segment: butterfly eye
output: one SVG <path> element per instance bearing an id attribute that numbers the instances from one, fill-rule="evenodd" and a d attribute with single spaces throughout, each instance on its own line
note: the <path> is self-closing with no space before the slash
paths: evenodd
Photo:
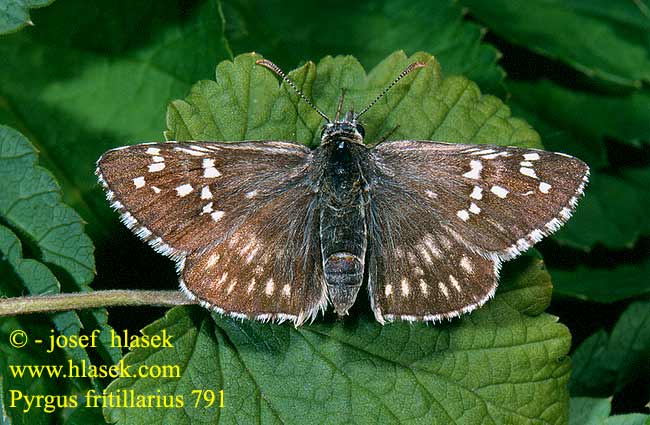
<path id="1" fill-rule="evenodd" d="M 364 127 L 360 124 L 356 124 L 356 130 L 358 131 L 362 138 L 365 137 L 365 131 Z"/>

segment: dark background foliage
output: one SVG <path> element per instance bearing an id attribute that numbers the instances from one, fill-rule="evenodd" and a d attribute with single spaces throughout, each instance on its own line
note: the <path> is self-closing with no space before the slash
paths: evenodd
<path id="1" fill-rule="evenodd" d="M 131 142 L 161 139 L 168 102 L 186 96 L 194 82 L 213 78 L 217 63 L 254 50 L 288 70 L 329 55 L 354 55 L 368 71 L 395 50 L 431 52 L 439 59 L 444 75 L 463 75 L 476 82 L 483 92 L 497 96 L 538 131 L 546 148 L 574 154 L 590 164 L 593 179 L 572 221 L 556 235 L 537 246 L 554 281 L 553 300 L 548 310 L 571 330 L 573 371 L 569 386 L 571 397 L 612 398 L 612 414 L 649 411 L 650 377 L 650 257 L 650 6 L 644 1 L 568 0 L 564 2 L 499 0 L 426 1 L 422 0 L 305 2 L 301 1 L 96 1 L 60 0 L 46 7 L 29 11 L 34 26 L 17 30 L 28 18 L 17 15 L 2 29 L 18 31 L 0 37 L 0 122 L 22 131 L 40 152 L 40 163 L 52 172 L 63 189 L 64 200 L 87 221 L 86 230 L 95 245 L 96 276 L 93 289 L 136 288 L 171 289 L 177 287 L 173 266 L 123 229 L 107 206 L 92 177 L 95 159 L 105 150 Z M 130 308 L 110 309 L 109 324 L 116 328 L 136 331 L 163 315 L 164 309 L 141 309 L 135 316 Z M 78 290 L 71 275 L 54 270 L 64 290 Z M 39 247 L 22 238 L 26 257 L 39 257 Z"/>

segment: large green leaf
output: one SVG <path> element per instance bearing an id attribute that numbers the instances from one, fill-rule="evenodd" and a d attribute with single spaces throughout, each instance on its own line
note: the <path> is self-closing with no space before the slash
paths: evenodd
<path id="1" fill-rule="evenodd" d="M 495 97 L 481 94 L 476 84 L 462 77 L 442 78 L 440 67 L 432 56 L 421 52 L 408 58 L 403 52 L 396 52 L 385 59 L 367 75 L 357 60 L 349 56 L 325 57 L 317 66 L 311 62 L 290 73 L 289 77 L 323 110 L 333 115 L 341 91 L 346 88 L 346 105 L 354 105 L 359 109 L 367 104 L 412 61 L 421 60 L 428 64 L 399 84 L 364 116 L 366 127 L 366 140 L 372 142 L 399 126 L 391 138 L 425 139 L 464 143 L 495 143 L 503 145 L 541 147 L 538 134 L 522 120 L 510 117 L 510 109 Z M 236 57 L 234 62 L 223 62 L 217 68 L 217 81 L 200 81 L 195 85 L 186 99 L 173 102 L 168 111 L 166 137 L 170 140 L 202 139 L 207 140 L 229 140 L 262 139 L 293 140 L 312 146 L 318 144 L 322 118 L 284 85 L 279 86 L 277 78 L 265 68 L 254 63 L 261 55 L 245 54 Z"/>
<path id="2" fill-rule="evenodd" d="M 190 4 L 179 0 L 153 1 L 102 0 L 98 1 L 70 0 L 55 3 L 51 6 L 33 12 L 39 25 L 32 29 L 0 38 L 0 108 L 5 110 L 0 116 L 3 121 L 13 116 L 12 124 L 28 136 L 40 151 L 45 165 L 53 172 L 62 185 L 66 200 L 90 222 L 89 231 L 106 239 L 111 236 L 99 223 L 106 224 L 113 217 L 97 187 L 93 173 L 96 159 L 107 149 L 133 141 L 161 138 L 166 104 L 172 99 L 184 95 L 194 81 L 212 76 L 217 62 L 231 56 L 223 34 L 223 19 L 218 1 Z"/>
<path id="3" fill-rule="evenodd" d="M 578 347 L 573 356 L 574 364 L 574 370 L 569 385 L 572 396 L 579 396 L 606 397 L 617 391 L 621 390 L 638 376 L 650 376 L 650 365 L 647 361 L 650 357 L 650 301 L 638 301 L 631 304 L 621 316 L 609 336 L 603 331 L 599 331 L 587 339 Z"/>
<path id="4" fill-rule="evenodd" d="M 650 425 L 650 415 L 642 414 L 629 414 L 609 416 L 611 409 L 611 400 L 607 399 L 603 399 L 582 397 L 571 398 L 569 425 Z"/>
<path id="5" fill-rule="evenodd" d="M 488 2 L 480 0 L 463 0 L 462 3 L 470 8 L 471 13 L 487 24 L 491 30 L 510 41 L 550 57 L 560 59 L 587 75 L 618 84 L 641 87 L 642 82 L 650 82 L 650 46 L 646 37 L 650 29 L 650 19 L 647 6 L 642 2 L 618 0 L 532 0 L 524 2 L 516 0 L 497 0 Z"/>
<path id="6" fill-rule="evenodd" d="M 37 164 L 36 150 L 20 133 L 6 126 L 0 126 L 0 221 L 6 225 L 0 225 L 0 296 L 14 296 L 30 294 L 53 294 L 61 292 L 62 281 L 70 291 L 89 291 L 88 285 L 94 276 L 93 244 L 83 230 L 83 221 L 73 209 L 62 203 L 60 189 L 51 174 Z M 73 388 L 88 387 L 89 383 L 81 379 L 71 377 L 63 383 L 58 379 L 45 377 L 16 376 L 11 373 L 11 366 L 36 365 L 62 365 L 68 359 L 78 364 L 82 362 L 91 363 L 91 359 L 84 349 L 72 346 L 46 354 L 48 344 L 38 345 L 32 342 L 26 348 L 12 348 L 6 342 L 12 332 L 23 329 L 31 341 L 36 339 L 49 340 L 52 324 L 46 317 L 23 317 L 19 318 L 1 318 L 0 323 L 0 349 L 3 353 L 0 363 L 0 378 L 3 390 L 0 396 L 3 400 L 5 415 L 15 423 L 55 423 L 59 415 L 48 418 L 41 417 L 42 409 L 24 410 L 24 398 L 11 407 L 11 391 L 20 391 L 25 395 L 68 393 Z M 74 311 L 52 314 L 50 318 L 57 330 L 65 336 L 79 335 L 83 327 L 87 333 L 98 328 L 102 336 L 98 340 L 98 352 L 108 364 L 117 361 L 121 355 L 119 349 L 111 347 L 106 310 L 99 309 L 82 313 L 82 322 Z M 24 258 L 23 246 L 27 247 L 34 258 Z"/>
<path id="7" fill-rule="evenodd" d="M 158 380 L 119 378 L 109 386 L 108 391 L 131 390 L 137 395 L 156 394 L 184 397 L 184 407 L 167 409 L 136 409 L 109 407 L 104 410 L 107 420 L 121 424 L 190 423 L 350 423 L 515 423 L 562 424 L 567 422 L 568 398 L 566 386 L 570 365 L 566 356 L 570 341 L 568 331 L 552 316 L 541 313 L 550 300 L 551 284 L 540 260 L 526 256 L 506 269 L 502 284 L 495 299 L 469 316 L 435 326 L 401 323 L 381 326 L 367 313 L 357 315 L 344 322 L 320 323 L 298 328 L 231 319 L 209 314 L 201 308 L 176 308 L 143 330 L 144 335 L 157 335 L 164 330 L 173 337 L 174 348 L 137 349 L 126 355 L 125 362 L 135 370 L 141 365 L 171 364 L 180 366 L 180 377 Z M 206 408 L 203 401 L 197 409 L 191 392 L 197 390 L 224 391 L 224 408 Z"/>
<path id="8" fill-rule="evenodd" d="M 16 31 L 27 25 L 34 25 L 29 16 L 29 9 L 43 7 L 50 4 L 55 0 L 0 0 L 0 34 Z"/>
<path id="9" fill-rule="evenodd" d="M 36 165 L 37 159 L 36 151 L 23 135 L 6 126 L 0 126 L 0 217 L 13 228 L 20 232 L 24 239 L 37 254 L 38 260 L 49 265 L 57 279 L 64 283 L 68 291 L 90 291 L 89 284 L 94 276 L 94 266 L 93 245 L 89 237 L 83 232 L 83 220 L 73 209 L 62 203 L 60 188 L 50 173 L 43 168 Z M 100 352 L 106 361 L 116 361 L 120 356 L 119 350 L 110 346 L 106 311 L 101 308 L 80 314 L 87 329 L 102 329 Z M 36 282 L 34 280 L 54 278 L 40 267 L 40 272 L 24 274 L 24 270 L 18 268 L 19 275 L 32 281 L 25 283 L 26 288 L 44 291 L 52 291 L 58 289 L 56 282 Z M 6 255 L 16 244 L 5 231 Z"/>
<path id="10" fill-rule="evenodd" d="M 408 55 L 420 50 L 433 53 L 447 74 L 462 74 L 477 82 L 484 91 L 502 95 L 501 81 L 505 74 L 496 64 L 499 54 L 495 48 L 481 41 L 484 33 L 480 27 L 464 19 L 464 13 L 455 1 L 400 0 L 394 1 L 381 0 L 310 2 L 295 0 L 237 0 L 224 3 L 224 11 L 227 21 L 227 35 L 230 43 L 236 53 L 255 51 L 284 67 L 291 68 L 306 60 L 314 60 L 329 55 L 353 55 L 367 68 L 372 68 L 393 51 L 404 49 Z"/>

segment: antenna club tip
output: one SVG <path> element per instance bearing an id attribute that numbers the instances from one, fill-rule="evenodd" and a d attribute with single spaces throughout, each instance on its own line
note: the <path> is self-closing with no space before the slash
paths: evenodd
<path id="1" fill-rule="evenodd" d="M 425 62 L 421 61 L 415 61 L 417 62 L 413 62 L 410 66 L 410 68 L 415 69 L 425 67 L 428 65 Z"/>

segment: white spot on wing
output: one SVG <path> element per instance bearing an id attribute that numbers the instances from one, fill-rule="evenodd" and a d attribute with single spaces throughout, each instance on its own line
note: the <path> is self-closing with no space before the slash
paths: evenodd
<path id="1" fill-rule="evenodd" d="M 183 197 L 187 195 L 193 191 L 193 187 L 189 184 L 184 184 L 175 188 L 179 197 Z"/>
<path id="2" fill-rule="evenodd" d="M 417 245 L 416 248 L 418 250 L 420 254 L 428 264 L 432 264 L 433 262 L 431 257 L 429 253 L 424 245 Z"/>
<path id="3" fill-rule="evenodd" d="M 474 179 L 480 179 L 480 173 L 483 168 L 482 164 L 480 161 L 476 160 L 471 160 L 470 163 L 470 171 L 463 174 L 463 177 Z"/>
<path id="4" fill-rule="evenodd" d="M 186 153 L 193 156 L 204 156 L 207 154 L 206 153 L 194 150 L 181 147 L 175 147 L 174 150 Z"/>
<path id="5" fill-rule="evenodd" d="M 146 179 L 142 176 L 139 177 L 135 178 L 134 177 L 133 182 L 134 184 L 136 189 L 139 188 L 144 187 L 146 183 L 145 180 Z"/>
<path id="6" fill-rule="evenodd" d="M 245 260 L 248 265 L 255 257 L 259 249 L 259 246 L 256 246 L 253 250 L 249 252 Z"/>
<path id="7" fill-rule="evenodd" d="M 479 214 L 481 211 L 480 207 L 479 207 L 474 203 L 472 202 L 469 208 L 469 211 L 474 214 Z"/>
<path id="8" fill-rule="evenodd" d="M 471 192 L 470 197 L 477 200 L 481 200 L 482 198 L 482 188 L 478 186 L 474 186 L 472 193 Z"/>
<path id="9" fill-rule="evenodd" d="M 213 203 L 214 202 L 210 202 L 204 206 L 200 215 L 211 213 L 213 212 L 213 207 L 212 209 Z"/>
<path id="10" fill-rule="evenodd" d="M 204 171 L 203 177 L 206 178 L 215 178 L 221 176 L 221 173 L 214 167 L 208 167 L 210 168 L 205 168 Z"/>
<path id="11" fill-rule="evenodd" d="M 203 186 L 203 187 L 201 191 L 201 199 L 212 199 L 213 196 L 208 186 Z"/>
<path id="12" fill-rule="evenodd" d="M 219 210 L 211 213 L 211 216 L 214 221 L 217 222 L 221 220 L 225 214 L 225 212 L 223 211 L 219 211 Z"/>
<path id="13" fill-rule="evenodd" d="M 459 210 L 458 212 L 457 210 L 457 215 L 461 220 L 466 221 L 470 218 L 470 216 L 467 210 Z"/>
<path id="14" fill-rule="evenodd" d="M 196 145 L 190 145 L 190 149 L 191 147 L 193 150 L 205 152 L 210 152 L 209 150 L 203 147 Z"/>
<path id="15" fill-rule="evenodd" d="M 256 281 L 254 277 L 253 277 L 250 282 L 247 289 L 247 293 L 248 293 L 252 292 L 255 287 L 256 283 Z"/>
<path id="16" fill-rule="evenodd" d="M 425 190 L 425 192 L 426 196 L 432 199 L 437 199 L 438 197 L 438 195 L 434 192 L 430 190 Z"/>
<path id="17" fill-rule="evenodd" d="M 552 186 L 549 184 L 545 182 L 540 182 L 539 187 L 540 192 L 544 193 L 545 194 L 549 193 L 549 189 L 550 190 Z"/>
<path id="18" fill-rule="evenodd" d="M 389 284 L 385 286 L 385 296 L 387 297 L 391 295 L 392 293 L 392 285 Z"/>
<path id="19" fill-rule="evenodd" d="M 235 279 L 229 286 L 227 290 L 227 294 L 230 294 L 236 285 L 237 281 Z"/>
<path id="20" fill-rule="evenodd" d="M 401 284 L 401 293 L 403 297 L 407 297 L 409 295 L 410 289 L 409 285 L 406 279 L 402 279 Z"/>
<path id="21" fill-rule="evenodd" d="M 490 159 L 494 159 L 500 156 L 502 156 L 507 157 L 511 155 L 508 152 L 502 151 L 503 152 L 499 152 L 482 156 L 482 158 L 492 160 Z"/>
<path id="22" fill-rule="evenodd" d="M 529 154 L 524 154 L 523 157 L 526 161 L 533 161 L 541 159 L 538 153 L 527 153 Z"/>
<path id="23" fill-rule="evenodd" d="M 148 171 L 151 172 L 155 172 L 162 171 L 165 167 L 165 163 L 163 162 L 157 162 L 159 163 L 150 164 L 148 167 Z"/>
<path id="24" fill-rule="evenodd" d="M 520 171 L 521 174 L 528 176 L 532 178 L 537 178 L 537 176 L 534 169 L 532 168 L 525 167 L 521 167 L 519 171 Z"/>
<path id="25" fill-rule="evenodd" d="M 273 294 L 274 290 L 274 282 L 272 278 L 270 278 L 267 282 L 265 288 L 265 293 L 267 296 L 271 296 Z"/>
<path id="26" fill-rule="evenodd" d="M 204 168 L 204 172 L 203 177 L 208 178 L 212 178 L 221 176 L 221 174 L 215 167 L 215 160 L 210 158 L 204 158 L 202 161 L 202 167 Z"/>
<path id="27" fill-rule="evenodd" d="M 158 148 L 148 148 L 146 151 L 147 154 L 152 155 L 159 155 L 160 153 L 160 149 Z"/>
<path id="28" fill-rule="evenodd" d="M 438 248 L 433 240 L 432 235 L 428 234 L 424 237 L 423 241 L 426 246 L 435 257 L 440 258 L 441 258 L 441 252 Z"/>
<path id="29" fill-rule="evenodd" d="M 289 284 L 285 284 L 283 287 L 282 291 L 282 295 L 288 297 L 290 296 L 290 293 L 291 289 Z"/>
<path id="30" fill-rule="evenodd" d="M 426 296 L 428 295 L 428 287 L 426 283 L 423 279 L 419 279 L 419 284 L 422 294 Z"/>
<path id="31" fill-rule="evenodd" d="M 155 156 L 152 158 L 153 162 L 164 162 L 164 157 L 160 156 Z"/>
<path id="32" fill-rule="evenodd" d="M 438 286 L 440 290 L 447 299 L 449 296 L 448 288 L 446 286 L 443 282 L 438 282 Z"/>
<path id="33" fill-rule="evenodd" d="M 484 150 L 480 150 L 476 152 L 471 153 L 471 155 L 483 155 L 490 154 L 495 152 L 495 150 L 491 149 L 488 149 Z"/>
<path id="34" fill-rule="evenodd" d="M 449 275 L 449 279 L 452 285 L 458 292 L 462 292 L 462 290 L 457 280 L 453 275 Z"/>
<path id="35" fill-rule="evenodd" d="M 519 162 L 521 163 L 519 164 L 523 167 L 532 167 L 534 166 L 532 162 L 526 161 Z"/>
<path id="36" fill-rule="evenodd" d="M 250 199 L 254 197 L 258 194 L 258 190 L 253 190 L 245 193 L 245 197 L 248 199 Z"/>
<path id="37" fill-rule="evenodd" d="M 219 258 L 219 255 L 217 254 L 212 254 L 208 259 L 208 260 L 206 264 L 206 268 L 210 268 L 214 266 L 217 262 Z"/>
<path id="38" fill-rule="evenodd" d="M 473 268 L 471 263 L 469 259 L 465 256 L 463 256 L 460 261 L 460 266 L 469 274 L 471 274 L 473 272 Z"/>
<path id="39" fill-rule="evenodd" d="M 509 191 L 501 186 L 496 185 L 491 187 L 490 191 L 494 194 L 500 198 L 504 199 L 508 195 Z"/>
<path id="40" fill-rule="evenodd" d="M 151 186 L 151 188 L 154 192 L 155 193 L 157 194 L 161 192 L 161 189 L 155 186 Z"/>

